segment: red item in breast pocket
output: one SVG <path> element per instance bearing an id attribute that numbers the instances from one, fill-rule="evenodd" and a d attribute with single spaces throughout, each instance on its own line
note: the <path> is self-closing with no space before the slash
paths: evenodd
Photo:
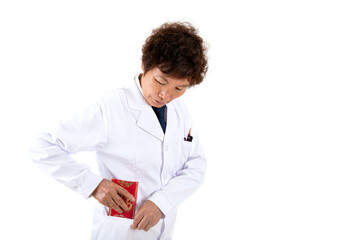
<path id="1" fill-rule="evenodd" d="M 129 208 L 129 210 L 122 213 L 118 213 L 118 212 L 111 208 L 109 208 L 109 212 L 108 215 L 110 216 L 126 218 L 133 219 L 135 214 L 136 206 L 136 201 L 134 202 L 130 202 L 130 200 L 123 197 L 123 198 L 125 202 Z M 112 179 L 112 181 L 125 189 L 131 194 L 134 196 L 135 200 L 137 199 L 138 182 L 128 181 L 120 180 L 116 179 Z"/>

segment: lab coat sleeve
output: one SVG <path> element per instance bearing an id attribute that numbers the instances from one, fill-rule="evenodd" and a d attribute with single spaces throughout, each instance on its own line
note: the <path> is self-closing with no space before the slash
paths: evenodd
<path id="1" fill-rule="evenodd" d="M 56 132 L 52 133 L 39 133 L 30 150 L 32 159 L 43 170 L 57 180 L 71 189 L 80 193 L 83 197 L 88 198 L 103 178 L 91 171 L 88 165 L 79 163 L 71 155 L 81 151 L 96 151 L 106 143 L 107 135 L 105 127 L 102 109 L 98 103 L 94 103 L 79 112 L 78 112 L 68 119 L 60 122 Z"/>
<path id="2" fill-rule="evenodd" d="M 153 193 L 149 199 L 156 204 L 165 216 L 173 209 L 179 205 L 187 198 L 197 190 L 203 182 L 206 170 L 207 164 L 205 156 L 202 148 L 200 142 L 196 129 L 193 134 L 193 139 L 192 143 L 186 141 L 186 144 L 191 144 L 191 150 L 187 159 L 182 169 L 176 172 L 175 176 L 164 186 L 160 190 Z"/>

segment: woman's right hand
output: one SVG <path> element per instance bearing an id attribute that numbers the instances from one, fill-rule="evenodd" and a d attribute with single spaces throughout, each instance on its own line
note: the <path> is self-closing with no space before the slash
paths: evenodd
<path id="1" fill-rule="evenodd" d="M 124 211 L 128 211 L 129 208 L 123 198 L 128 199 L 132 202 L 135 202 L 135 199 L 127 190 L 115 183 L 106 179 L 103 179 L 99 184 L 95 190 L 93 191 L 92 196 L 100 202 L 100 203 L 109 208 L 113 208 L 115 210 L 119 213 L 123 213 Z"/>

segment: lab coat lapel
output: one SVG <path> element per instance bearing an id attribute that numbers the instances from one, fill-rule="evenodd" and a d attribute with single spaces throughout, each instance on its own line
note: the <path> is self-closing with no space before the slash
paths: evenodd
<path id="1" fill-rule="evenodd" d="M 164 137 L 164 134 L 159 122 L 151 106 L 147 103 L 139 89 L 137 85 L 139 83 L 135 80 L 134 83 L 129 86 L 127 90 L 127 99 L 129 107 L 134 110 L 141 111 L 136 122 L 137 126 L 144 130 L 155 137 L 163 141 Z"/>
<path id="2" fill-rule="evenodd" d="M 177 120 L 178 119 L 174 106 L 173 102 L 172 102 L 168 104 L 167 105 L 167 124 L 166 131 L 164 139 L 167 141 L 171 140 L 177 136 L 178 125 Z"/>
<path id="3" fill-rule="evenodd" d="M 137 123 L 138 126 L 149 133 L 156 137 L 162 141 L 163 141 L 164 137 L 164 134 L 160 124 L 157 117 L 152 109 L 151 105 L 150 107 L 147 103 L 143 105 Z"/>

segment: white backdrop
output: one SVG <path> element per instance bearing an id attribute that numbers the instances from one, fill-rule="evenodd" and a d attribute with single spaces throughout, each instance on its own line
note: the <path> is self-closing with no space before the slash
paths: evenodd
<path id="1" fill-rule="evenodd" d="M 151 30 L 166 21 L 184 20 L 193 23 L 200 31 L 201 36 L 209 43 L 209 73 L 203 84 L 188 91 L 184 97 L 201 134 L 210 165 L 204 185 L 180 207 L 174 239 L 201 239 L 274 240 L 353 239 L 353 173 L 353 126 L 353 16 L 350 1 L 315 1 L 311 0 L 283 1 L 193 1 L 189 0 L 169 1 L 38 1 L 5 0 L 0 2 L 0 142 L 1 146 L 0 175 L 0 216 L 2 224 L 0 239 L 89 239 L 94 198 L 86 201 L 78 194 L 61 185 L 35 167 L 29 158 L 28 150 L 34 133 L 56 124 L 63 116 L 103 92 L 121 86 L 123 81 L 131 80 L 140 69 L 141 46 Z M 87 162 L 95 168 L 94 157 L 91 152 L 77 155 L 77 160 Z"/>

